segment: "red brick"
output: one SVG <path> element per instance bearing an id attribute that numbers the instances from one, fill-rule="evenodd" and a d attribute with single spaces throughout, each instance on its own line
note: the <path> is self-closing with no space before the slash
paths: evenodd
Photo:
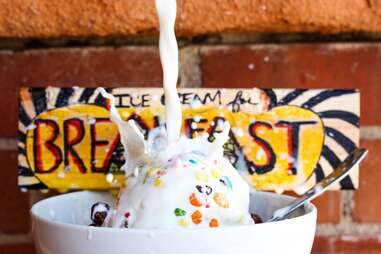
<path id="1" fill-rule="evenodd" d="M 0 162 L 1 168 L 0 187 L 0 202 L 1 206 L 0 213 L 0 232 L 5 233 L 25 233 L 29 231 L 30 222 L 29 217 L 29 210 L 28 195 L 25 193 L 21 193 L 17 186 L 17 156 L 16 152 L 0 151 Z"/>
<path id="2" fill-rule="evenodd" d="M 369 44 L 365 43 L 351 44 L 336 44 L 325 43 L 321 44 L 297 44 L 275 45 L 239 46 L 206 46 L 201 49 L 202 71 L 203 75 L 202 80 L 205 87 L 237 87 L 288 88 L 359 88 L 361 92 L 362 104 L 361 123 L 368 125 L 381 124 L 381 99 L 381 48 L 381 44 Z M 254 68 L 249 68 L 250 64 L 254 64 Z"/>
<path id="3" fill-rule="evenodd" d="M 323 195 L 315 199 L 313 202 L 317 208 L 318 212 L 318 223 L 332 223 L 336 224 L 340 222 L 341 210 L 341 193 L 339 192 L 338 192 L 331 191 L 327 192 Z"/>
<path id="4" fill-rule="evenodd" d="M 360 175 L 360 184 L 359 189 L 355 193 L 355 205 L 353 213 L 354 220 L 358 222 L 369 223 L 375 222 L 376 223 L 381 223 L 381 202 L 379 202 L 380 198 L 381 188 L 381 172 L 380 168 L 381 162 L 381 140 L 365 140 L 361 142 L 361 145 L 369 150 L 368 157 L 364 161 L 361 166 Z"/>
<path id="5" fill-rule="evenodd" d="M 14 244 L 10 245 L 0 245 L 0 254 L 35 254 L 36 252 L 33 244 Z"/>
<path id="6" fill-rule="evenodd" d="M 228 0 L 179 0 L 177 26 L 179 34 L 187 36 L 223 32 L 262 32 L 266 33 L 283 32 L 312 32 L 327 33 L 350 32 L 381 32 L 380 5 L 378 0 L 316 0 L 311 1 L 299 0 L 263 0 L 259 1 L 245 0 L 234 1 Z M 155 13 L 153 0 L 147 1 L 126 0 L 122 1 L 114 0 L 101 1 L 85 0 L 78 1 L 72 0 L 48 0 L 15 0 L 11 1 L 1 0 L 0 5 L 0 37 L 53 37 L 94 36 L 112 36 L 150 34 L 157 30 L 157 19 Z"/>
<path id="7" fill-rule="evenodd" d="M 120 86 L 156 86 L 161 84 L 162 74 L 158 51 L 152 47 L 127 47 L 118 49 L 108 48 L 65 49 L 45 50 L 35 50 L 18 53 L 4 52 L 0 53 L 0 115 L 2 115 L 2 123 L 0 126 L 0 136 L 13 137 L 16 135 L 17 121 L 17 102 L 19 87 L 24 86 L 84 86 L 94 87 L 99 86 L 109 86 L 113 87 Z"/>
<path id="8" fill-rule="evenodd" d="M 378 236 L 355 236 L 345 235 L 343 236 L 319 236 L 315 237 L 314 245 L 312 252 L 314 254 L 329 254 L 333 253 L 357 254 L 362 254 L 381 253 L 381 243 L 378 238 Z"/>

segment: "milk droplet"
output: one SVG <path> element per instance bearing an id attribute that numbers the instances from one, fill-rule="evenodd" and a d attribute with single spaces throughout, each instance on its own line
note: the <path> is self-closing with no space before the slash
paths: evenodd
<path id="1" fill-rule="evenodd" d="M 265 56 L 264 59 L 265 62 L 269 62 L 270 59 L 269 56 Z"/>
<path id="2" fill-rule="evenodd" d="M 88 123 L 91 125 L 95 124 L 96 122 L 97 121 L 93 118 L 89 118 Z"/>
<path id="3" fill-rule="evenodd" d="M 64 172 L 70 172 L 71 168 L 70 170 L 70 166 L 66 166 L 64 169 Z"/>
<path id="4" fill-rule="evenodd" d="M 21 186 L 20 191 L 25 193 L 26 191 L 27 193 L 28 189 L 24 187 L 22 187 Z"/>
<path id="5" fill-rule="evenodd" d="M 123 118 L 128 118 L 129 117 L 129 113 L 125 111 L 126 112 L 122 112 L 122 114 L 121 114 Z"/>
<path id="6" fill-rule="evenodd" d="M 112 183 L 114 177 L 112 173 L 108 173 L 106 176 L 106 180 L 108 183 Z"/>
<path id="7" fill-rule="evenodd" d="M 190 103 L 190 107 L 194 109 L 201 107 L 202 105 L 201 101 L 197 99 L 195 99 Z"/>
<path id="8" fill-rule="evenodd" d="M 239 137 L 241 137 L 245 134 L 244 133 L 242 128 L 234 128 L 233 130 L 235 134 Z"/>
<path id="9" fill-rule="evenodd" d="M 261 149 L 257 151 L 256 155 L 256 159 L 259 160 L 262 158 L 264 158 L 262 157 L 266 155 L 265 154 L 263 150 Z"/>
<path id="10" fill-rule="evenodd" d="M 253 70 L 255 68 L 255 64 L 251 63 L 249 64 L 248 65 L 248 69 Z"/>
<path id="11" fill-rule="evenodd" d="M 200 122 L 201 118 L 201 116 L 197 115 L 193 117 L 193 120 L 196 122 Z"/>
<path id="12" fill-rule="evenodd" d="M 65 172 L 61 171 L 57 174 L 57 177 L 63 179 L 65 176 Z"/>
<path id="13" fill-rule="evenodd" d="M 35 126 L 33 123 L 29 125 L 26 127 L 26 130 L 32 130 L 36 128 L 36 124 Z"/>

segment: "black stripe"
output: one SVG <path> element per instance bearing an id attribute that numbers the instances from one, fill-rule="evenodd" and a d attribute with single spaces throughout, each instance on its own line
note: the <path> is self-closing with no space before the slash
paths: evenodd
<path id="1" fill-rule="evenodd" d="M 37 115 L 45 111 L 47 107 L 46 93 L 45 88 L 30 88 L 31 95 L 33 102 L 36 114 Z"/>
<path id="2" fill-rule="evenodd" d="M 351 112 L 344 111 L 338 110 L 327 110 L 329 111 L 325 111 L 318 113 L 321 118 L 330 118 L 339 119 L 347 122 L 357 127 L 359 127 L 359 117 Z"/>
<path id="3" fill-rule="evenodd" d="M 18 146 L 18 153 L 23 155 L 26 156 L 26 152 L 24 148 Z"/>
<path id="4" fill-rule="evenodd" d="M 301 105 L 301 107 L 306 108 L 311 108 L 315 106 L 324 101 L 333 97 L 336 97 L 344 95 L 356 93 L 356 90 L 352 89 L 350 90 L 346 90 L 337 89 L 333 90 L 326 90 L 309 99 L 308 101 Z"/>
<path id="5" fill-rule="evenodd" d="M 18 175 L 23 176 L 34 176 L 34 175 L 33 171 L 29 168 L 21 166 L 18 166 Z"/>
<path id="6" fill-rule="evenodd" d="M 328 146 L 324 145 L 323 148 L 322 152 L 322 156 L 326 159 L 333 169 L 336 169 L 337 167 L 341 162 L 340 160 L 337 156 Z M 344 189 L 354 189 L 354 186 L 350 177 L 349 175 L 342 180 L 340 182 L 341 188 Z"/>
<path id="7" fill-rule="evenodd" d="M 99 93 L 94 102 L 95 105 L 106 107 L 106 101 L 104 97 Z M 111 93 L 112 89 L 110 88 L 105 88 L 105 90 L 109 93 Z"/>
<path id="8" fill-rule="evenodd" d="M 275 93 L 272 89 L 262 89 L 266 94 L 268 96 L 270 101 L 269 105 L 269 109 L 271 109 L 277 105 L 277 97 Z"/>
<path id="9" fill-rule="evenodd" d="M 324 171 L 322 169 L 321 165 L 318 163 L 315 168 L 314 170 L 315 178 L 316 176 L 316 181 L 317 183 L 321 181 L 325 176 Z"/>
<path id="10" fill-rule="evenodd" d="M 55 105 L 56 108 L 66 106 L 69 104 L 69 100 L 73 93 L 74 93 L 74 89 L 72 88 L 61 88 L 58 94 Z"/>
<path id="11" fill-rule="evenodd" d="M 24 188 L 30 190 L 39 190 L 48 189 L 48 188 L 45 184 L 41 183 L 37 183 L 39 184 L 25 185 L 19 185 L 20 190 L 21 189 Z"/>
<path id="12" fill-rule="evenodd" d="M 350 153 L 357 147 L 355 143 L 354 143 L 346 136 L 337 130 L 329 127 L 325 127 L 324 129 L 326 134 L 333 139 L 341 146 L 342 146 L 345 151 L 349 154 Z"/>
<path id="13" fill-rule="evenodd" d="M 24 106 L 20 103 L 19 108 L 19 121 L 21 121 L 24 126 L 29 126 L 27 125 L 31 124 L 32 120 L 29 116 L 25 110 Z"/>
<path id="14" fill-rule="evenodd" d="M 88 103 L 88 102 L 90 98 L 93 94 L 96 88 L 85 88 L 82 93 L 79 99 L 79 102 L 84 103 Z"/>
<path id="15" fill-rule="evenodd" d="M 20 131 L 18 131 L 18 139 L 20 142 L 25 144 L 26 142 L 26 134 L 25 134 Z"/>
<path id="16" fill-rule="evenodd" d="M 292 101 L 304 93 L 308 89 L 296 89 L 289 93 L 280 100 L 277 104 L 277 106 L 286 105 L 287 105 Z"/>

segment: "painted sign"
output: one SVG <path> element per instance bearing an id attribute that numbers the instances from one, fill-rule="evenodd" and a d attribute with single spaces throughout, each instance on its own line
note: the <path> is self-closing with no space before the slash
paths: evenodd
<path id="1" fill-rule="evenodd" d="M 297 188 L 306 188 L 319 181 L 328 174 L 359 144 L 359 93 L 354 90 L 261 89 L 180 89 L 179 94 L 183 109 L 183 134 L 189 137 L 195 137 L 205 132 L 209 132 L 209 138 L 213 140 L 213 134 L 220 131 L 221 121 L 229 121 L 231 125 L 230 140 L 224 145 L 225 155 L 242 174 L 255 188 L 263 190 L 287 190 Z M 124 182 L 124 172 L 120 171 L 124 161 L 123 152 L 117 127 L 110 120 L 105 99 L 93 88 L 49 88 L 22 88 L 20 93 L 19 122 L 19 187 L 29 189 L 110 189 L 120 187 Z M 146 137 L 151 130 L 163 124 L 164 115 L 164 101 L 162 88 L 119 88 L 107 90 L 116 96 L 116 105 L 123 119 L 128 120 L 133 119 Z M 355 170 L 351 175 L 340 182 L 335 189 L 355 189 L 358 184 L 358 174 Z"/>

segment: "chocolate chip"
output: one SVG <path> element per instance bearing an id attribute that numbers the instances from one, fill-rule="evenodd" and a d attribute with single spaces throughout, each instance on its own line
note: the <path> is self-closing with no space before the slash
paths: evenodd
<path id="1" fill-rule="evenodd" d="M 123 224 L 124 228 L 128 228 L 128 221 L 126 219 L 124 222 L 124 226 Z"/>
<path id="2" fill-rule="evenodd" d="M 90 226 L 101 227 L 110 212 L 110 206 L 106 203 L 102 202 L 98 202 L 94 204 L 91 209 L 91 218 L 92 224 L 91 222 Z"/>
<path id="3" fill-rule="evenodd" d="M 210 195 L 212 192 L 212 188 L 210 186 L 206 185 L 206 187 L 205 185 L 206 189 L 205 193 L 208 195 Z"/>
<path id="4" fill-rule="evenodd" d="M 196 185 L 196 189 L 201 193 L 203 193 L 202 188 L 202 186 L 198 185 Z"/>
<path id="5" fill-rule="evenodd" d="M 263 223 L 263 221 L 260 216 L 254 213 L 251 213 L 251 216 L 255 223 L 258 224 Z"/>

